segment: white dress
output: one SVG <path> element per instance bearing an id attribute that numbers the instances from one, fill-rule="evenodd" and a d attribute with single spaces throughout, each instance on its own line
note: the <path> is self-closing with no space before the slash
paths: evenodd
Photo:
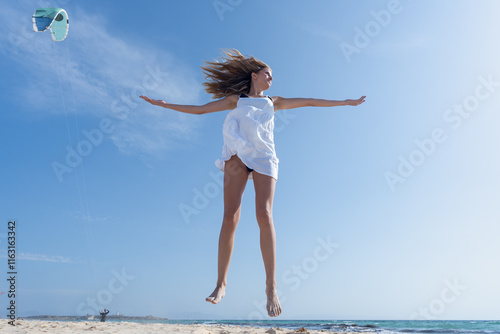
<path id="1" fill-rule="evenodd" d="M 276 155 L 274 140 L 274 105 L 270 97 L 254 98 L 241 96 L 237 103 L 237 107 L 229 112 L 223 125 L 223 133 L 224 143 L 222 151 L 222 159 L 215 160 L 215 164 L 222 172 L 224 169 L 225 161 L 229 160 L 235 153 L 247 167 L 253 169 L 259 173 L 270 176 L 277 180 L 278 174 L 278 164 L 279 160 Z M 250 172 L 248 179 L 253 179 L 253 172 Z"/>

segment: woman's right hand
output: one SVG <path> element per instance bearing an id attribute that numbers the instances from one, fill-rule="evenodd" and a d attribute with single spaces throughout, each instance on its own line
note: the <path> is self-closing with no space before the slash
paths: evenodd
<path id="1" fill-rule="evenodd" d="M 149 97 L 145 96 L 141 96 L 139 97 L 145 100 L 145 101 L 150 103 L 154 105 L 165 107 L 167 103 L 166 102 L 162 100 L 158 100 L 150 99 Z"/>

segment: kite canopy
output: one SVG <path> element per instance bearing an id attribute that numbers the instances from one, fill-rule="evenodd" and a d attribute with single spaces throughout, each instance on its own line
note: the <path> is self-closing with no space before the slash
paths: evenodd
<path id="1" fill-rule="evenodd" d="M 51 35 L 53 41 L 61 41 L 65 39 L 68 33 L 69 23 L 68 16 L 65 10 L 60 8 L 38 8 L 35 12 L 32 18 L 33 24 L 33 30 L 36 32 L 43 32 L 50 28 Z"/>

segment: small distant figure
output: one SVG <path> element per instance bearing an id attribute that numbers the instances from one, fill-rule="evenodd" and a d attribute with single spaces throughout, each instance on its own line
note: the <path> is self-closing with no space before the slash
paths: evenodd
<path id="1" fill-rule="evenodd" d="M 106 309 L 105 308 L 103 312 L 100 312 L 101 318 L 101 322 L 105 322 L 106 318 L 106 316 L 110 311 Z"/>

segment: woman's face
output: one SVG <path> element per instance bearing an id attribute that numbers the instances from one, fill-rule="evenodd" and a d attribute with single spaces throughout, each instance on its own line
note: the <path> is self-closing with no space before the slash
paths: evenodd
<path id="1" fill-rule="evenodd" d="M 269 68 L 264 68 L 259 71 L 252 74 L 252 77 L 255 84 L 256 84 L 264 90 L 266 90 L 271 86 L 272 82 L 272 70 Z"/>

